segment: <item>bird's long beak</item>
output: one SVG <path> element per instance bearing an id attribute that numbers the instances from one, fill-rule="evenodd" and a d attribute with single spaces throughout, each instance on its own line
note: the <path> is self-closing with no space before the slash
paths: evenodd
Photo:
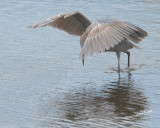
<path id="1" fill-rule="evenodd" d="M 82 63 L 84 67 L 84 54 L 82 57 Z"/>

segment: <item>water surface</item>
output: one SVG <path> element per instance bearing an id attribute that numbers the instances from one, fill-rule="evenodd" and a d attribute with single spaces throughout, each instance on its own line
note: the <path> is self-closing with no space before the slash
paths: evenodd
<path id="1" fill-rule="evenodd" d="M 93 0 L 85 1 L 76 1 L 71 0 L 67 2 L 63 0 L 59 1 L 48 0 L 44 2 L 39 0 L 32 1 L 18 0 L 13 1 L 9 0 L 1 0 L 0 7 L 0 71 L 0 127 L 5 128 L 82 128 L 105 128 L 109 127 L 116 128 L 132 127 L 145 128 L 158 128 L 160 125 L 160 102 L 160 52 L 160 19 L 159 15 L 160 9 L 160 2 L 155 0 L 139 0 L 118 2 L 118 0 L 97 1 Z M 78 58 L 81 51 L 78 37 L 71 36 L 66 33 L 59 30 L 48 27 L 36 29 L 26 29 L 26 26 L 48 17 L 65 12 L 75 11 L 76 10 L 81 12 L 94 22 L 97 18 L 110 17 L 114 17 L 134 23 L 148 31 L 149 36 L 139 44 L 142 50 L 131 49 L 131 66 L 129 70 L 127 67 L 127 55 L 122 53 L 121 56 L 121 71 L 120 76 L 117 72 L 117 59 L 115 53 L 106 53 L 87 58 L 84 68 L 81 62 Z"/>

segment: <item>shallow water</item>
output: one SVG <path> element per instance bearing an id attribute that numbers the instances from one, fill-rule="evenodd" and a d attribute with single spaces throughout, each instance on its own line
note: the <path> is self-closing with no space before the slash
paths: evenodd
<path id="1" fill-rule="evenodd" d="M 1 0 L 0 7 L 0 60 L 0 127 L 5 128 L 79 128 L 105 128 L 109 127 L 116 128 L 132 127 L 145 128 L 156 128 L 160 127 L 160 79 L 160 19 L 159 15 L 160 9 L 160 2 L 156 0 L 139 0 L 118 2 L 118 0 L 112 1 L 98 1 L 93 0 L 87 1 L 76 1 L 70 0 L 67 4 L 65 0 L 57 1 L 48 0 L 44 2 L 39 0 L 31 1 L 17 0 L 13 1 L 9 0 Z M 117 59 L 115 53 L 106 53 L 87 58 L 84 68 L 81 62 L 78 58 L 80 51 L 79 37 L 71 36 L 59 30 L 48 27 L 37 29 L 26 29 L 26 26 L 48 17 L 62 13 L 78 10 L 84 14 L 93 21 L 98 18 L 107 17 L 114 17 L 134 23 L 148 31 L 149 36 L 139 44 L 142 50 L 134 49 L 131 50 L 131 66 L 129 70 L 127 67 L 127 58 L 126 54 L 121 53 L 121 71 L 120 76 L 117 72 Z"/>

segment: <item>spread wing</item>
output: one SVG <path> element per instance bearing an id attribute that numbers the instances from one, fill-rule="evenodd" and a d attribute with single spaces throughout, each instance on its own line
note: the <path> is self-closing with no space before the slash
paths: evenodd
<path id="1" fill-rule="evenodd" d="M 85 33 L 83 33 L 80 39 L 80 42 L 82 49 L 81 48 L 80 58 L 85 57 L 90 53 L 90 57 L 91 56 L 96 52 L 97 54 L 106 51 L 104 50 L 108 50 L 116 45 L 121 42 L 124 38 L 132 41 L 136 43 L 138 43 L 144 38 L 147 36 L 147 32 L 143 30 L 137 26 L 130 23 L 121 21 L 114 19 L 109 18 L 107 19 L 102 19 L 98 21 L 91 24 L 87 29 Z"/>
<path id="2" fill-rule="evenodd" d="M 64 31 L 72 35 L 80 36 L 85 32 L 87 28 L 91 23 L 84 15 L 79 12 L 68 12 L 70 13 L 66 13 L 51 17 L 39 22 L 40 23 L 38 23 L 28 26 L 28 28 L 34 28 L 48 26 L 54 27 Z"/>

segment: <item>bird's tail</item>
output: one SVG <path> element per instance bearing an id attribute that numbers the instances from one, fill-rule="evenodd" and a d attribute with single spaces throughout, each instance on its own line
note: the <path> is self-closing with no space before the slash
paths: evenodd
<path id="1" fill-rule="evenodd" d="M 130 42 L 130 44 L 134 47 L 138 49 L 142 49 L 133 43 L 131 42 Z"/>

